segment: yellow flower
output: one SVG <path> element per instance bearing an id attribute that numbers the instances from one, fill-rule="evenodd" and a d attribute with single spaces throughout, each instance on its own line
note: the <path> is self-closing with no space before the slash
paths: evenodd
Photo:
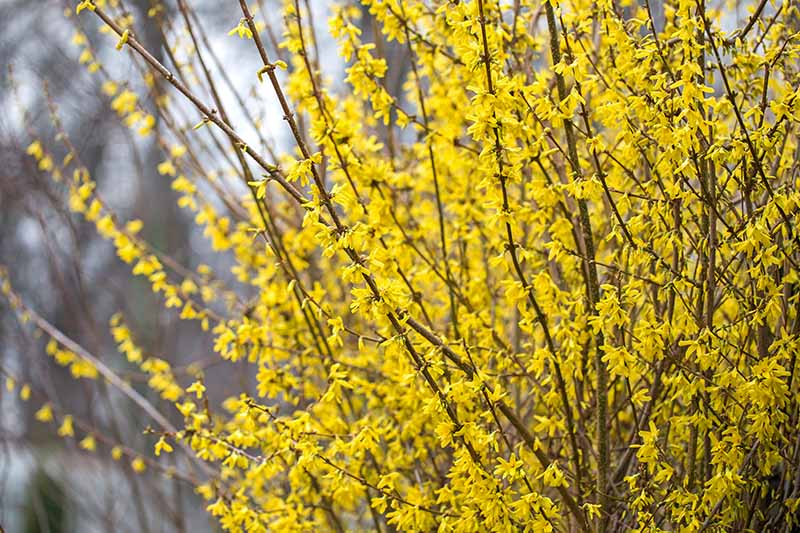
<path id="1" fill-rule="evenodd" d="M 187 393 L 195 393 L 197 398 L 200 399 L 202 398 L 206 388 L 200 381 L 194 381 L 186 390 Z"/>
<path id="2" fill-rule="evenodd" d="M 232 35 L 237 34 L 241 38 L 252 39 L 253 35 L 247 24 L 246 20 L 243 18 L 239 21 L 238 25 L 228 32 L 228 35 Z"/>
<path id="3" fill-rule="evenodd" d="M 66 415 L 63 420 L 62 423 L 57 432 L 59 436 L 64 437 L 69 437 L 74 436 L 73 420 L 71 415 Z"/>
<path id="4" fill-rule="evenodd" d="M 39 160 L 44 156 L 43 148 L 39 140 L 35 140 L 27 147 L 26 152 L 27 154 L 32 156 Z"/>
<path id="5" fill-rule="evenodd" d="M 162 450 L 170 454 L 173 450 L 172 446 L 166 442 L 164 437 L 162 436 L 155 445 L 155 455 L 160 457 Z"/>
<path id="6" fill-rule="evenodd" d="M 159 174 L 164 175 L 176 176 L 176 168 L 171 160 L 166 160 L 159 164 L 157 169 L 158 169 Z"/>
<path id="7" fill-rule="evenodd" d="M 137 456 L 131 463 L 131 467 L 135 473 L 143 473 L 146 469 L 146 465 L 143 459 Z"/>
<path id="8" fill-rule="evenodd" d="M 50 404 L 45 404 L 35 413 L 35 417 L 37 421 L 44 422 L 49 422 L 53 420 L 53 416 L 52 409 Z"/>
<path id="9" fill-rule="evenodd" d="M 96 8 L 92 0 L 82 0 L 76 7 L 76 14 L 80 14 L 81 11 L 85 9 L 89 9 L 91 11 L 95 11 Z"/>
<path id="10" fill-rule="evenodd" d="M 79 446 L 83 449 L 89 451 L 94 451 L 96 448 L 96 442 L 93 436 L 90 434 L 80 441 Z"/>

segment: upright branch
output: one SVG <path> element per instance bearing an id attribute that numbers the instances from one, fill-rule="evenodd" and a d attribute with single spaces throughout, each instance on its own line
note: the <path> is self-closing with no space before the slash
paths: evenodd
<path id="1" fill-rule="evenodd" d="M 603 359 L 602 348 L 605 342 L 601 329 L 595 334 L 596 414 L 597 475 L 595 488 L 599 504 L 604 512 L 608 512 L 608 501 L 607 496 L 610 462 L 608 423 L 608 368 Z M 584 249 L 584 260 L 589 309 L 593 312 L 600 299 L 599 277 L 595 260 L 595 246 L 587 201 L 583 198 L 578 198 L 579 218 Z M 548 1 L 544 3 L 550 40 L 550 50 L 559 101 L 564 102 L 568 95 L 564 76 L 556 68 L 562 61 L 559 32 L 553 4 Z M 572 171 L 574 180 L 579 181 L 583 179 L 571 117 L 564 117 L 562 121 L 567 144 L 569 164 Z M 597 517 L 597 533 L 603 533 L 606 529 L 605 518 Z"/>

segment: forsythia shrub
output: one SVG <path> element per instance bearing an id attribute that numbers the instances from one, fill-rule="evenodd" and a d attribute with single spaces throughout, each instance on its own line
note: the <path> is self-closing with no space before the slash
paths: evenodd
<path id="1" fill-rule="evenodd" d="M 800 526 L 800 438 L 796 363 L 800 339 L 798 108 L 800 14 L 795 3 L 760 1 L 736 28 L 725 2 L 600 0 L 369 0 L 331 5 L 328 29 L 347 70 L 344 87 L 323 76 L 309 1 L 284 0 L 281 32 L 264 26 L 244 0 L 215 8 L 264 65 L 250 77 L 282 110 L 263 124 L 250 104 L 224 100 L 198 12 L 178 0 L 168 25 L 180 60 L 167 67 L 137 40 L 137 25 L 165 23 L 155 2 L 148 20 L 134 21 L 120 1 L 82 0 L 75 10 L 84 25 L 97 18 L 151 89 L 152 112 L 126 81 L 112 79 L 80 31 L 74 39 L 84 64 L 101 78 L 112 109 L 142 136 L 157 135 L 166 157 L 159 167 L 218 253 L 232 257 L 234 281 L 224 282 L 207 267 L 192 270 L 173 263 L 137 236 L 143 222 L 120 220 L 96 192 L 95 183 L 63 130 L 59 138 L 69 156 L 59 165 L 43 140 L 33 140 L 27 152 L 68 190 L 69 202 L 180 317 L 213 334 L 213 349 L 224 361 L 246 362 L 257 383 L 257 395 L 232 397 L 211 410 L 202 374 L 180 383 L 167 362 L 145 355 L 121 315 L 109 325 L 121 352 L 177 410 L 161 414 L 110 369 L 23 304 L 6 280 L 3 290 L 22 314 L 51 338 L 47 351 L 79 379 L 105 378 L 150 414 L 156 427 L 155 453 L 189 454 L 202 468 L 196 489 L 225 531 L 723 531 L 788 531 Z M 383 56 L 386 42 L 400 47 L 409 63 L 400 91 L 390 91 L 386 75 L 400 64 Z M 278 155 L 259 138 L 266 128 L 285 128 L 294 146 Z M 215 173 L 208 164 L 209 142 L 225 147 L 225 173 Z M 359 20 L 368 12 L 382 35 L 365 41 Z M 250 122 L 246 135 L 228 117 L 235 106 Z M 194 110 L 189 124 L 172 111 L 180 98 Z M 73 418 L 58 417 L 59 434 L 76 434 Z M 159 462 L 143 455 L 136 470 Z M 46 404 L 39 420 L 54 420 Z"/>

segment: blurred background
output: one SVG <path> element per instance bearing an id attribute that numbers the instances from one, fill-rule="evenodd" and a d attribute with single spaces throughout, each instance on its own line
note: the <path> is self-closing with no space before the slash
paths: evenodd
<path id="1" fill-rule="evenodd" d="M 110 109 L 97 77 L 78 63 L 79 48 L 71 44 L 78 23 L 87 26 L 84 31 L 105 66 L 118 78 L 130 67 L 122 57 L 112 58 L 107 37 L 97 34 L 95 21 L 88 17 L 65 17 L 66 2 L 49 1 L 0 1 L 0 64 L 4 68 L 0 122 L 0 261 L 9 269 L 11 281 L 26 302 L 57 327 L 130 380 L 152 402 L 159 406 L 159 399 L 142 386 L 144 376 L 128 373 L 108 332 L 109 316 L 122 310 L 142 347 L 178 366 L 210 356 L 202 351 L 206 339 L 164 310 L 145 282 L 131 276 L 129 267 L 117 259 L 112 246 L 100 238 L 94 227 L 69 211 L 64 193 L 25 151 L 34 136 L 42 139 L 50 151 L 58 148 L 43 83 L 58 106 L 64 126 L 103 195 L 121 217 L 147 219 L 144 238 L 187 265 L 208 255 L 201 237 L 193 234 L 191 220 L 178 208 L 168 180 L 157 174 L 156 165 L 164 158 L 152 135 L 145 139 L 132 133 Z M 213 529 L 190 485 L 179 481 L 167 482 L 163 475 L 135 474 L 130 459 L 115 461 L 105 448 L 90 453 L 80 448 L 76 440 L 59 437 L 53 425 L 36 421 L 33 415 L 46 399 L 96 426 L 97 431 L 144 453 L 152 450 L 152 438 L 141 433 L 147 422 L 141 413 L 97 381 L 77 381 L 43 352 L 44 340 L 32 337 L 30 327 L 21 326 L 5 301 L 0 302 L 0 369 L 32 387 L 31 398 L 27 403 L 5 387 L 0 395 L 0 522 L 7 532 L 118 531 L 200 531 Z M 163 38 L 155 24 L 147 24 L 140 38 L 162 56 Z M 137 20 L 144 20 L 148 2 L 138 0 L 127 3 Z M 141 91 L 141 81 L 131 76 L 132 89 Z"/>

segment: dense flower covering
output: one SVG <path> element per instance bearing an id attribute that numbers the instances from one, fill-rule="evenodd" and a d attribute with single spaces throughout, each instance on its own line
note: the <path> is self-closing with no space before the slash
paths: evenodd
<path id="1" fill-rule="evenodd" d="M 222 100 L 196 15 L 182 0 L 173 14 L 174 53 L 193 68 L 188 75 L 159 62 L 136 37 L 137 23 L 115 1 L 85 0 L 77 4 L 80 21 L 98 20 L 152 89 L 152 109 L 122 80 L 111 79 L 81 31 L 75 37 L 82 63 L 100 76 L 112 110 L 143 136 L 157 135 L 166 157 L 159 168 L 218 253 L 232 257 L 234 280 L 226 283 L 208 267 L 184 269 L 138 237 L 143 222 L 120 220 L 102 200 L 65 131 L 59 137 L 69 155 L 60 165 L 47 149 L 55 140 L 33 140 L 27 152 L 68 189 L 69 205 L 111 242 L 134 275 L 148 279 L 167 307 L 213 336 L 213 349 L 223 360 L 246 363 L 257 383 L 255 390 L 210 407 L 202 371 L 191 381 L 177 380 L 168 363 L 145 354 L 121 315 L 109 324 L 120 351 L 178 411 L 156 415 L 155 454 L 187 454 L 204 467 L 195 487 L 223 528 L 232 531 L 518 531 L 788 530 L 800 524 L 800 440 L 796 367 L 800 329 L 797 132 L 800 13 L 793 2 L 753 5 L 741 28 L 723 27 L 723 6 L 688 0 L 637 4 L 628 0 L 498 1 L 371 0 L 331 6 L 328 28 L 347 71 L 344 88 L 321 74 L 318 43 L 307 2 L 285 0 L 279 46 L 245 1 L 225 3 L 217 15 L 231 19 L 230 37 L 251 44 L 264 67 L 251 75 L 263 98 L 278 102 L 282 113 L 263 123 L 249 104 L 253 140 L 231 123 Z M 27 307 L 5 283 L 5 294 L 52 339 L 46 350 L 78 379 L 103 378 L 124 389 L 125 383 Z M 76 421 L 45 404 L 36 416 L 91 451 L 100 446 Z M 388 86 L 387 73 L 399 65 L 383 56 L 386 42 L 400 47 L 408 63 L 399 91 Z M 256 137 L 266 128 L 285 128 L 293 148 L 278 155 Z M 211 143 L 224 147 L 226 166 L 219 173 L 207 161 Z M 360 20 L 368 12 L 383 37 L 366 41 Z M 192 106 L 189 123 L 172 110 L 180 99 Z M 159 460 L 136 456 L 138 471 Z"/>

